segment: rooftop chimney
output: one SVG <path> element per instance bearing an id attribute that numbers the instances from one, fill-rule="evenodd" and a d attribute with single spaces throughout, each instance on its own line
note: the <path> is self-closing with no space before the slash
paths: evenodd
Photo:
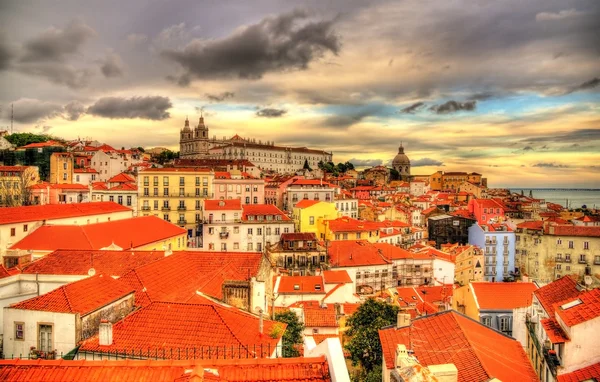
<path id="1" fill-rule="evenodd" d="M 99 345 L 102 346 L 108 346 L 112 345 L 113 339 L 112 323 L 111 323 L 106 320 L 101 320 L 101 322 L 99 328 Z"/>
<path id="2" fill-rule="evenodd" d="M 259 333 L 262 334 L 263 332 L 263 310 L 261 309 L 259 309 Z"/>
<path id="3" fill-rule="evenodd" d="M 411 322 L 411 318 L 410 314 L 402 313 L 398 313 L 397 316 L 397 323 L 396 328 L 398 329 L 410 326 Z"/>

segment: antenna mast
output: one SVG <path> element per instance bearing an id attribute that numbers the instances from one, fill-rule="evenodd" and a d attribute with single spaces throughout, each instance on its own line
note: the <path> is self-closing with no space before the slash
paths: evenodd
<path id="1" fill-rule="evenodd" d="M 11 136 L 13 133 L 13 128 L 14 112 L 14 104 L 11 104 Z"/>

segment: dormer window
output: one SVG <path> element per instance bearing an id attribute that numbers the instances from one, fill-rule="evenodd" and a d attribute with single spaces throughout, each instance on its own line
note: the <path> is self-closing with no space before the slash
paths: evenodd
<path id="1" fill-rule="evenodd" d="M 257 218 L 258 221 L 262 221 L 263 220 L 263 216 L 262 215 L 258 215 Z"/>
<path id="2" fill-rule="evenodd" d="M 316 290 L 320 291 L 321 289 L 321 285 L 317 284 L 315 284 L 315 290 Z"/>
<path id="3" fill-rule="evenodd" d="M 300 289 L 300 285 L 299 284 L 295 284 L 294 286 L 294 290 L 299 290 Z"/>
<path id="4" fill-rule="evenodd" d="M 248 218 L 249 221 L 253 221 L 254 220 L 254 216 L 253 215 L 249 215 Z"/>

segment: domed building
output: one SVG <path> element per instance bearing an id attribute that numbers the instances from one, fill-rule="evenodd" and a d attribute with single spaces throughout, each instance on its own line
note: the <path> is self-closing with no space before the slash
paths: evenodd
<path id="1" fill-rule="evenodd" d="M 400 175 L 400 180 L 408 181 L 410 177 L 410 160 L 404 152 L 404 147 L 403 149 L 402 143 L 399 148 L 398 153 L 395 157 L 392 162 L 392 166 Z"/>

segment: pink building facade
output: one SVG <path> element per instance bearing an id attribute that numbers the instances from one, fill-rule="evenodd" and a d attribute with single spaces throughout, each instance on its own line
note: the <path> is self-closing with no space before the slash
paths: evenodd
<path id="1" fill-rule="evenodd" d="M 473 214 L 477 220 L 478 224 L 501 223 L 505 221 L 505 212 L 503 206 L 491 199 L 471 199 L 468 206 L 469 212 Z"/>
<path id="2" fill-rule="evenodd" d="M 224 172 L 215 172 L 215 177 L 213 181 L 214 193 L 215 199 L 220 200 L 240 199 L 242 204 L 261 204 L 265 203 L 265 180 L 246 177 L 232 173 Z"/>

